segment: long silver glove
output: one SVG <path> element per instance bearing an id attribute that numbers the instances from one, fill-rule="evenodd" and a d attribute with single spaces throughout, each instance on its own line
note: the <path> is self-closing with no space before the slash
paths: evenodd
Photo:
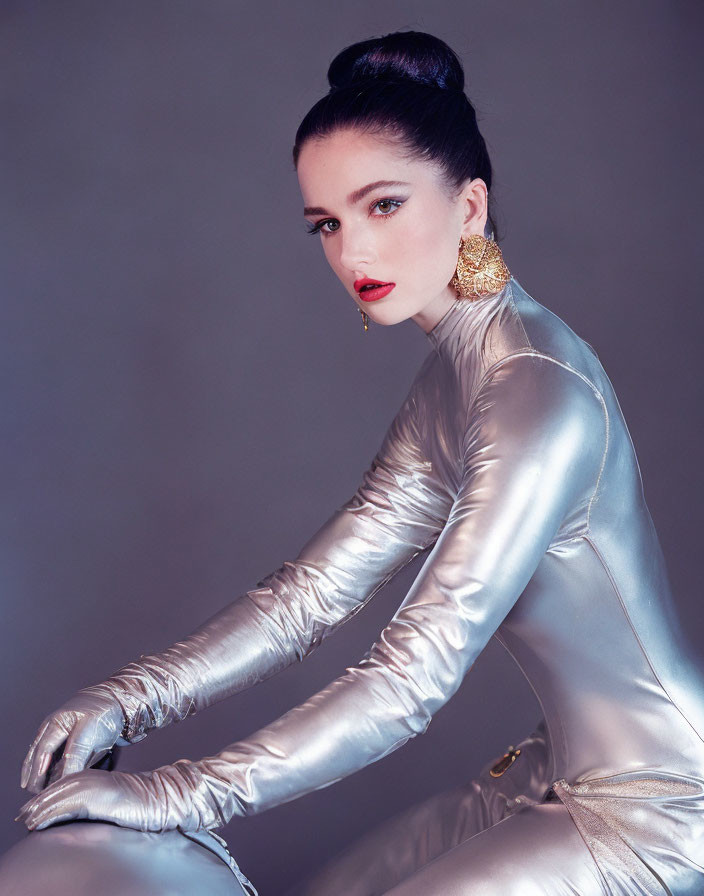
<path id="1" fill-rule="evenodd" d="M 546 356 L 516 354 L 497 363 L 476 393 L 461 442 L 461 474 L 446 524 L 403 603 L 362 660 L 317 693 L 253 735 L 199 761 L 181 760 L 121 782 L 131 796 L 117 807 L 120 824 L 147 830 L 179 826 L 193 830 L 220 827 L 234 815 L 249 816 L 330 784 L 383 757 L 426 730 L 434 713 L 454 694 L 486 643 L 520 596 L 565 518 L 573 525 L 587 519 L 589 504 L 597 488 L 606 438 L 606 422 L 598 392 L 578 374 Z M 60 814 L 77 810 L 99 818 L 104 804 L 77 781 L 69 796 L 51 789 L 23 809 L 32 823 L 48 824 Z M 396 518 L 389 520 L 387 541 L 393 547 L 405 526 Z"/>
<path id="2" fill-rule="evenodd" d="M 416 415 L 416 388 L 426 365 L 422 366 L 354 495 L 308 541 L 294 562 L 288 562 L 206 621 L 190 635 L 159 654 L 141 656 L 103 682 L 84 689 L 44 720 L 24 760 L 20 784 L 35 794 L 48 784 L 85 768 L 115 743 L 122 745 L 139 742 L 151 730 L 182 719 L 269 676 L 310 654 L 323 640 L 363 606 L 400 569 L 435 540 L 446 518 L 452 498 L 421 451 Z M 51 757 L 63 743 L 63 757 L 58 765 L 50 769 Z"/>

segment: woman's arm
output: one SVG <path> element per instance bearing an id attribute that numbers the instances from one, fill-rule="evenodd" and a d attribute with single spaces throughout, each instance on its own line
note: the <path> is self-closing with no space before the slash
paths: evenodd
<path id="1" fill-rule="evenodd" d="M 378 451 L 355 493 L 306 543 L 294 561 L 288 561 L 206 621 L 188 637 L 157 655 L 144 656 L 127 666 L 105 682 L 124 705 L 130 722 L 122 736 L 131 743 L 142 738 L 147 730 L 183 718 L 267 678 L 296 661 L 302 661 L 330 634 L 357 612 L 403 567 L 437 538 L 447 517 L 452 497 L 440 490 L 421 451 L 415 428 L 413 395 L 409 395 L 388 429 Z"/>
<path id="2" fill-rule="evenodd" d="M 332 783 L 381 758 L 426 730 L 434 713 L 451 698 L 491 636 L 521 594 L 568 512 L 586 515 L 597 488 L 607 440 L 606 415 L 600 394 L 575 371 L 547 357 L 531 353 L 511 355 L 493 367 L 478 391 L 465 431 L 463 477 L 446 525 L 401 606 L 363 659 L 312 697 L 248 737 L 201 761 L 180 760 L 150 772 L 110 777 L 110 787 L 119 787 L 121 798 L 113 816 L 95 792 L 60 791 L 31 806 L 32 823 L 50 822 L 67 807 L 113 819 L 124 825 L 153 830 L 179 826 L 192 829 L 219 827 L 235 815 L 252 815 Z"/>
<path id="3" fill-rule="evenodd" d="M 421 451 L 415 423 L 415 387 L 422 375 L 422 367 L 354 495 L 306 543 L 297 557 L 258 583 L 258 587 L 239 596 L 188 636 L 162 652 L 138 658 L 101 683 L 82 690 L 43 722 L 23 764 L 22 784 L 34 793 L 41 789 L 48 773 L 53 781 L 85 768 L 115 742 L 122 745 L 142 740 L 149 730 L 180 720 L 271 675 L 312 652 L 319 643 L 359 609 L 410 560 L 438 538 L 452 499 L 439 485 Z M 54 769 L 49 768 L 51 755 L 65 741 L 63 757 Z"/>

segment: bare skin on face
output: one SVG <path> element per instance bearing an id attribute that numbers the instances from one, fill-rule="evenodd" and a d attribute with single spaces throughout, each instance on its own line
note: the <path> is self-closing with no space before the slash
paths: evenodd
<path id="1" fill-rule="evenodd" d="M 487 188 L 482 178 L 469 179 L 453 199 L 449 197 L 436 165 L 425 161 L 407 159 L 397 143 L 352 129 L 341 129 L 321 138 L 309 138 L 300 150 L 297 171 L 307 225 L 319 233 L 327 261 L 355 303 L 377 324 L 390 325 L 412 318 L 427 334 L 458 298 L 449 284 L 456 267 L 460 238 L 484 233 L 487 216 Z M 366 278 L 396 285 L 388 294 L 374 301 L 363 301 L 355 290 L 354 282 Z"/>

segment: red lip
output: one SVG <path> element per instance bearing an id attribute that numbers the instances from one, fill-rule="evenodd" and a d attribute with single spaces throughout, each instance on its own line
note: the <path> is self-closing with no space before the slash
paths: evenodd
<path id="1" fill-rule="evenodd" d="M 376 300 L 388 294 L 394 287 L 395 283 L 387 283 L 369 278 L 362 278 L 354 282 L 353 286 L 360 299 L 367 302 Z M 367 286 L 375 286 L 379 288 L 366 289 L 362 292 L 362 287 Z"/>
<path id="2" fill-rule="evenodd" d="M 387 285 L 387 281 L 379 281 L 374 279 L 368 278 L 362 278 L 354 282 L 353 287 L 356 292 L 359 292 L 363 286 L 373 284 L 381 286 L 383 285 Z"/>

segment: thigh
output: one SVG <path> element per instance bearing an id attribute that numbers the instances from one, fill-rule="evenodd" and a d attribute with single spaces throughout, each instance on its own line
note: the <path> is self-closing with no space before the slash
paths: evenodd
<path id="1" fill-rule="evenodd" d="M 491 776 L 491 770 L 499 757 L 494 758 L 484 766 L 476 778 L 418 803 L 377 825 L 332 859 L 302 884 L 290 891 L 289 896 L 328 896 L 339 893 L 348 896 L 377 896 L 413 874 L 420 868 L 528 803 L 540 801 L 549 785 L 545 776 L 550 763 L 544 722 L 540 721 L 532 733 L 517 745 L 522 751 L 513 764 L 499 777 Z"/>
<path id="2" fill-rule="evenodd" d="M 385 896 L 426 896 L 432 892 L 447 896 L 566 896 L 606 896 L 609 892 L 593 858 L 564 805 L 558 802 L 547 802 L 522 809 L 460 844 L 428 864 L 408 879 L 386 892 Z"/>
<path id="3" fill-rule="evenodd" d="M 297 886 L 287 896 L 331 896 L 338 893 L 347 896 L 378 896 L 400 881 L 411 875 L 420 867 L 485 827 L 488 822 L 489 808 L 482 799 L 482 792 L 474 783 L 447 791 L 425 800 L 375 826 L 320 868 L 302 884 Z"/>

